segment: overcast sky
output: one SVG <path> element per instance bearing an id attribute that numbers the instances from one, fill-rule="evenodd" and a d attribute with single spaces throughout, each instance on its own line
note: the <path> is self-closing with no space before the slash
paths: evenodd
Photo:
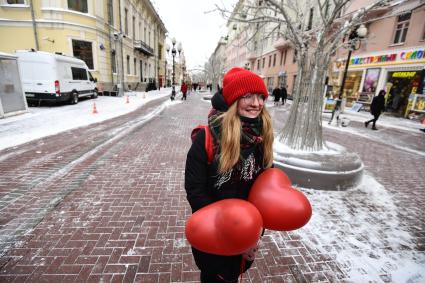
<path id="1" fill-rule="evenodd" d="M 227 32 L 226 21 L 217 11 L 209 13 L 204 13 L 215 9 L 216 3 L 222 6 L 224 1 L 226 7 L 230 9 L 238 0 L 181 0 L 177 1 L 173 0 L 151 0 L 165 25 L 168 32 L 167 42 L 171 45 L 171 38 L 175 37 L 177 42 L 181 42 L 186 58 L 187 69 L 192 69 L 203 65 L 207 60 L 214 50 L 221 36 L 225 36 Z"/>

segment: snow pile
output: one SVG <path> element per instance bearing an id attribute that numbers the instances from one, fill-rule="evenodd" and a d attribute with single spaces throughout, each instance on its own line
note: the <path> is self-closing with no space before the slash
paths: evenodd
<path id="1" fill-rule="evenodd" d="M 399 209 L 393 201 L 392 195 L 388 193 L 382 185 L 369 175 L 365 175 L 361 184 L 356 189 L 340 192 L 302 189 L 308 197 L 313 207 L 313 215 L 311 221 L 303 228 L 290 233 L 300 237 L 309 251 L 317 251 L 322 254 L 331 254 L 350 281 L 357 282 L 382 282 L 382 277 L 389 277 L 391 282 L 425 282 L 424 268 L 425 264 L 425 254 L 415 251 L 415 241 L 398 217 Z"/>
<path id="2" fill-rule="evenodd" d="M 48 107 L 44 106 L 40 107 L 30 107 L 28 113 L 3 119 L 0 119 L 0 150 L 10 147 L 15 146 L 40 138 L 68 130 L 99 122 L 126 114 L 135 110 L 150 101 L 170 95 L 171 89 L 161 89 L 160 91 L 142 92 L 127 92 L 128 98 L 127 104 L 127 96 L 119 97 L 100 96 L 96 99 L 89 99 L 83 100 L 75 105 L 56 105 Z M 93 114 L 93 109 L 94 103 L 96 104 L 97 114 Z"/>

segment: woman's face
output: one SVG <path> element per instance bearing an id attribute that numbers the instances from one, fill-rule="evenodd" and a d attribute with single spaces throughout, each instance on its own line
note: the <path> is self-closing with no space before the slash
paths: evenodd
<path id="1" fill-rule="evenodd" d="M 245 117 L 250 118 L 254 118 L 258 117 L 262 110 L 264 106 L 265 100 L 264 96 L 260 94 L 247 94 L 243 96 L 237 101 L 237 106 L 238 114 Z"/>

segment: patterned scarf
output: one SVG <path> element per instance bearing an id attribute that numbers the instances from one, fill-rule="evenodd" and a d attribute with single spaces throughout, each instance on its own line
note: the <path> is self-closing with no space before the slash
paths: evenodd
<path id="1" fill-rule="evenodd" d="M 262 135 L 262 121 L 259 117 L 255 118 L 249 118 L 240 116 L 242 132 L 241 130 L 241 155 L 242 159 L 246 159 L 256 148 L 258 144 L 261 144 L 263 140 Z M 208 115 L 208 124 L 212 134 L 214 138 L 214 152 L 218 153 L 220 149 L 221 125 L 222 127 L 221 120 L 217 118 L 224 113 L 213 108 Z"/>

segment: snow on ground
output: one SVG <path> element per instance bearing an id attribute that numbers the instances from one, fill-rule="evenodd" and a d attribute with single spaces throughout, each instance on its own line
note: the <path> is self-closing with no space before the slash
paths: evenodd
<path id="1" fill-rule="evenodd" d="M 399 208 L 395 205 L 392 195 L 379 183 L 371 176 L 366 174 L 358 187 L 345 191 L 325 191 L 300 188 L 309 199 L 313 207 L 313 215 L 309 223 L 301 229 L 291 232 L 295 237 L 299 236 L 309 250 L 324 254 L 330 254 L 339 264 L 341 268 L 352 282 L 384 282 L 379 275 L 390 274 L 390 282 L 425 282 L 424 268 L 425 264 L 425 254 L 415 251 L 415 243 L 411 234 L 405 230 L 401 219 L 397 217 Z M 272 237 L 277 244 L 282 241 L 279 232 L 272 232 Z"/>
<path id="2" fill-rule="evenodd" d="M 56 134 L 61 132 L 99 122 L 119 116 L 123 115 L 135 110 L 150 101 L 170 95 L 172 89 L 166 88 L 158 91 L 142 92 L 127 92 L 129 104 L 126 97 L 99 96 L 97 99 L 86 99 L 81 101 L 75 105 L 58 105 L 35 107 L 29 107 L 28 113 L 10 117 L 4 119 L 0 119 L 0 150 L 10 147 L 15 146 L 40 138 Z M 96 104 L 97 114 L 92 114 L 94 102 Z"/>

